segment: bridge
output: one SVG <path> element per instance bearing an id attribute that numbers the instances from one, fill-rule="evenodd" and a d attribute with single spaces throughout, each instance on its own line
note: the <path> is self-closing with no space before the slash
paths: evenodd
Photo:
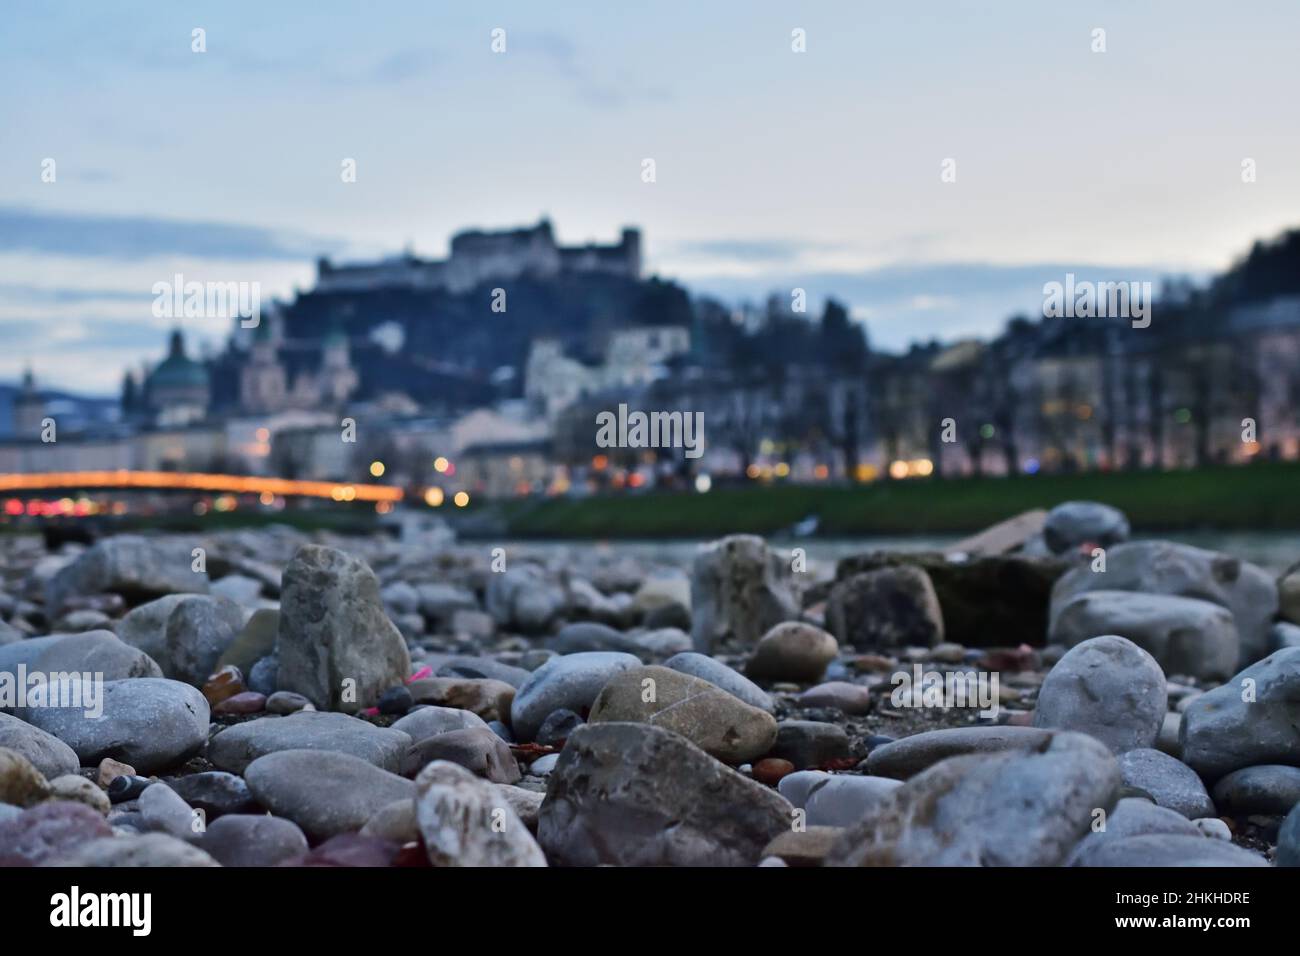
<path id="1" fill-rule="evenodd" d="M 67 489 L 165 490 L 326 498 L 341 502 L 358 501 L 397 503 L 405 496 L 402 488 L 387 485 L 299 480 L 270 477 L 187 472 L 123 470 L 0 474 L 0 493 L 34 492 Z"/>

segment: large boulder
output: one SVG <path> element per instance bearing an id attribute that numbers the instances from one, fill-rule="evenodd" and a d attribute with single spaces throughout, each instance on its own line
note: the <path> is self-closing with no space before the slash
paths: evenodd
<path id="1" fill-rule="evenodd" d="M 353 712 L 374 704 L 385 690 L 404 681 L 410 673 L 410 657 L 403 637 L 384 612 L 376 577 L 364 561 L 336 549 L 306 544 L 296 553 L 283 574 L 278 649 L 278 687 L 304 695 L 319 709 Z"/>
<path id="2" fill-rule="evenodd" d="M 591 707 L 588 723 L 617 722 L 647 723 L 679 733 L 710 755 L 729 764 L 740 764 L 762 756 L 772 747 L 777 735 L 777 722 L 771 714 L 749 705 L 706 681 L 664 667 L 647 666 L 626 670 L 614 676 L 599 693 Z"/>
<path id="3" fill-rule="evenodd" d="M 1165 676 L 1152 656 L 1122 636 L 1106 635 L 1085 641 L 1067 652 L 1048 674 L 1041 686 L 1034 715 L 1034 726 L 1041 728 L 1072 730 L 1089 734 L 1104 743 L 1115 753 L 1155 746 L 1167 708 L 1167 693 Z"/>
<path id="4" fill-rule="evenodd" d="M 799 618 L 799 607 L 792 589 L 790 566 L 759 537 L 751 535 L 732 535 L 702 547 L 694 559 L 691 581 L 692 637 L 696 651 L 707 653 L 724 644 L 751 645 L 778 623 Z"/>
<path id="5" fill-rule="evenodd" d="M 206 571 L 195 571 L 192 549 L 186 542 L 148 538 L 136 535 L 119 535 L 99 541 L 55 574 L 47 585 L 45 598 L 48 613 L 56 615 L 62 612 L 70 599 L 76 596 L 106 592 L 119 593 L 130 605 L 171 593 L 206 593 L 210 585 Z"/>
<path id="6" fill-rule="evenodd" d="M 944 640 L 944 620 L 939 601 L 928 574 L 919 567 L 904 565 L 859 573 L 838 581 L 831 589 L 826 609 L 826 620 L 829 629 L 840 643 L 851 645 L 861 650 L 894 650 L 911 646 L 933 647 Z"/>
<path id="7" fill-rule="evenodd" d="M 1121 634 L 1152 655 L 1167 673 L 1221 680 L 1235 671 L 1240 652 L 1238 634 L 1232 613 L 1226 607 L 1204 600 L 1159 594 L 1108 590 L 1094 590 L 1080 593 L 1062 603 L 1052 621 L 1050 640 L 1068 647 L 1101 635 Z"/>
<path id="8" fill-rule="evenodd" d="M 1009 555 L 970 556 L 964 553 L 912 552 L 874 552 L 841 559 L 836 570 L 837 583 L 864 572 L 890 567 L 913 566 L 927 573 L 941 609 L 945 640 L 971 647 L 1044 645 L 1049 601 L 1054 583 L 1071 566 L 1067 561 L 1055 556 Z"/>
<path id="9" fill-rule="evenodd" d="M 1183 761 L 1208 781 L 1244 767 L 1266 764 L 1300 765 L 1300 681 L 1300 648 L 1288 648 L 1276 652 L 1246 668 L 1226 683 L 1195 698 L 1184 710 L 1180 734 Z"/>
<path id="10" fill-rule="evenodd" d="M 1267 653 L 1271 624 L 1278 611 L 1278 587 L 1272 575 L 1257 566 L 1225 554 L 1158 539 L 1120 544 L 1106 551 L 1106 571 L 1094 572 L 1090 565 L 1076 567 L 1060 578 L 1052 590 L 1050 614 L 1053 626 L 1068 603 L 1079 594 L 1097 590 L 1142 592 L 1200 599 L 1226 607 L 1232 612 L 1240 639 L 1238 667 L 1257 661 Z"/>
<path id="11" fill-rule="evenodd" d="M 1105 746 L 1090 737 L 1069 732 L 1056 734 L 1040 749 L 951 758 L 937 764 L 890 792 L 864 820 L 844 832 L 827 861 L 829 865 L 872 866 L 1054 866 L 1060 864 L 1078 840 L 1087 833 L 1096 809 L 1108 812 L 1119 796 L 1120 776 L 1117 763 Z"/>
<path id="12" fill-rule="evenodd" d="M 774 791 L 742 775 L 709 756 L 680 735 L 646 724 L 605 723 L 581 727 L 570 736 L 550 777 L 546 798 L 539 813 L 538 840 L 552 862 L 571 865 L 656 865 L 745 866 L 757 864 L 764 847 L 776 835 L 792 828 L 796 817 L 789 803 Z"/>

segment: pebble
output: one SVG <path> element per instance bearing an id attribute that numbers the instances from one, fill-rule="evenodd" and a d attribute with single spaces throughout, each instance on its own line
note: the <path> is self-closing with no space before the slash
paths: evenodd
<path id="1" fill-rule="evenodd" d="M 208 756 L 214 767 L 232 773 L 241 773 L 257 758 L 277 751 L 296 750 L 334 751 L 363 759 L 385 770 L 397 773 L 412 738 L 397 729 L 383 728 L 347 714 L 328 712 L 299 712 L 288 716 L 259 718 L 232 726 L 216 734 L 209 745 Z"/>
<path id="2" fill-rule="evenodd" d="M 547 715 L 562 708 L 581 713 L 586 712 L 605 685 L 615 674 L 642 665 L 638 658 L 630 654 L 615 652 L 585 652 L 554 657 L 533 672 L 514 696 L 510 709 L 510 724 L 517 738 L 524 741 L 533 741 Z"/>
<path id="3" fill-rule="evenodd" d="M 664 662 L 664 666 L 700 679 L 720 688 L 752 706 L 774 714 L 775 705 L 770 696 L 742 674 L 712 657 L 694 652 L 684 652 L 674 655 Z"/>
<path id="4" fill-rule="evenodd" d="M 78 772 L 80 764 L 79 759 L 74 751 L 55 736 L 10 715 L 0 712 L 0 747 L 22 755 L 47 779 Z"/>
<path id="5" fill-rule="evenodd" d="M 871 709 L 872 697 L 870 688 L 862 685 L 839 681 L 832 681 L 815 686 L 805 691 L 796 699 L 799 707 L 827 707 L 837 709 L 848 715 L 854 716 L 866 714 Z"/>
<path id="6" fill-rule="evenodd" d="M 809 682 L 818 680 L 838 653 L 838 642 L 829 633 L 812 625 L 794 621 L 777 624 L 759 640 L 746 666 L 748 677 L 776 681 Z"/>
<path id="7" fill-rule="evenodd" d="M 32 806 L 46 799 L 49 795 L 49 785 L 44 775 L 23 754 L 8 748 L 0 748 L 0 802 L 23 808 Z"/>
<path id="8" fill-rule="evenodd" d="M 794 764 L 790 761 L 778 758 L 766 758 L 756 762 L 752 767 L 751 776 L 759 782 L 771 787 L 776 787 L 783 778 L 795 772 Z"/>
<path id="9" fill-rule="evenodd" d="M 1215 806 L 1199 776 L 1182 762 L 1158 750 L 1139 748 L 1120 754 L 1119 761 L 1123 784 L 1138 787 L 1147 792 L 1158 805 L 1172 810 L 1190 819 L 1215 816 Z"/>
<path id="10" fill-rule="evenodd" d="M 909 778 L 950 757 L 1016 751 L 1030 751 L 1046 746 L 1052 735 L 1051 731 L 1030 727 L 1000 726 L 950 728 L 924 732 L 873 747 L 867 756 L 866 767 L 870 774 L 901 779 Z"/>
<path id="11" fill-rule="evenodd" d="M 1206 817 L 1193 820 L 1194 824 L 1201 833 L 1207 837 L 1228 841 L 1232 840 L 1232 831 L 1223 820 L 1216 817 Z"/>
<path id="12" fill-rule="evenodd" d="M 298 824 L 310 839 L 323 840 L 338 833 L 359 830 L 376 808 L 395 800 L 414 797 L 414 785 L 411 781 L 349 754 L 331 751 L 283 750 L 258 757 L 242 773 L 255 799 L 275 815 L 287 818 Z"/>
<path id="13" fill-rule="evenodd" d="M 1140 748 L 1152 748 L 1157 738 L 1166 710 L 1166 683 L 1164 674 L 1152 656 L 1125 638 L 1109 635 L 1090 639 L 1075 646 L 1049 672 L 1040 689 L 1035 712 L 1035 727 L 1080 731 L 1099 739 L 1117 753 Z"/>
<path id="14" fill-rule="evenodd" d="M 265 710 L 269 713 L 283 715 L 291 714 L 309 708 L 315 709 L 310 701 L 302 695 L 287 691 L 277 691 L 266 698 Z"/>
<path id="15" fill-rule="evenodd" d="M 889 794 L 869 817 L 847 829 L 828 857 L 828 865 L 899 865 L 1054 866 L 1060 864 L 1077 841 L 1088 832 L 1094 809 L 1112 807 L 1120 787 L 1119 767 L 1109 749 L 1091 737 L 1076 733 L 1060 733 L 1039 750 L 956 757 L 941 762 L 915 776 Z"/>
<path id="16" fill-rule="evenodd" d="M 99 763 L 96 775 L 96 781 L 101 788 L 108 790 L 114 779 L 123 776 L 136 776 L 135 768 L 125 763 L 109 758 L 104 758 Z"/>
<path id="17" fill-rule="evenodd" d="M 266 695 L 248 690 L 225 698 L 212 709 L 214 714 L 231 714 L 244 715 L 264 712 L 266 705 Z"/>
<path id="18" fill-rule="evenodd" d="M 546 867 L 547 860 L 537 842 L 498 789 L 454 763 L 435 761 L 424 767 L 415 781 L 415 813 L 417 823 L 430 863 L 435 866 L 480 867 Z"/>
<path id="19" fill-rule="evenodd" d="M 571 710 L 560 708 L 547 716 L 536 734 L 535 743 L 545 746 L 562 746 L 565 739 L 584 722 L 581 716 Z"/>
<path id="20" fill-rule="evenodd" d="M 72 850 L 89 842 L 111 836 L 112 830 L 101 813 L 81 803 L 58 800 L 44 803 L 5 818 L 0 815 L 0 867 L 39 865 L 47 858 Z"/>
<path id="21" fill-rule="evenodd" d="M 163 832 L 187 840 L 203 831 L 203 819 L 170 787 L 163 783 L 155 783 L 145 789 L 139 798 L 139 807 L 145 827 L 148 831 Z"/>
<path id="22" fill-rule="evenodd" d="M 202 691 L 210 706 L 215 707 L 223 701 L 246 690 L 242 673 L 239 668 L 232 665 L 226 665 L 212 674 L 202 686 Z"/>
<path id="23" fill-rule="evenodd" d="M 538 820 L 538 840 L 552 864 L 588 866 L 607 864 L 642 866 L 669 865 L 753 866 L 773 837 L 792 827 L 793 807 L 773 790 L 747 778 L 704 753 L 680 735 L 647 724 L 609 723 L 585 725 L 571 736 L 551 777 Z M 629 820 L 637 821 L 635 828 L 624 825 Z"/>
<path id="24" fill-rule="evenodd" d="M 378 837 L 400 843 L 406 843 L 419 840 L 420 836 L 415 813 L 415 802 L 410 799 L 399 799 L 383 806 L 372 815 L 360 831 L 364 835 Z"/>
<path id="25" fill-rule="evenodd" d="M 248 813 L 255 809 L 256 803 L 246 783 L 240 776 L 222 771 L 207 771 L 174 778 L 164 782 L 192 807 L 202 810 L 208 819 L 214 819 L 226 815 Z"/>
<path id="26" fill-rule="evenodd" d="M 473 773 L 496 783 L 512 784 L 521 778 L 521 773 L 508 745 L 484 726 L 446 732 L 425 738 L 410 745 L 403 758 L 401 766 L 401 775 L 413 778 L 428 764 L 434 761 L 450 762 L 466 768 Z"/>
<path id="27" fill-rule="evenodd" d="M 400 716 L 406 714 L 414 704 L 414 699 L 409 689 L 404 684 L 387 689 L 380 697 L 376 706 L 381 714 Z"/>
<path id="28" fill-rule="evenodd" d="M 1276 863 L 1280 867 L 1300 867 L 1300 805 L 1291 810 L 1278 831 Z"/>
<path id="29" fill-rule="evenodd" d="M 115 805 L 137 800 L 148 786 L 152 784 L 153 780 L 135 775 L 122 774 L 114 778 L 106 789 L 111 803 Z"/>
<path id="30" fill-rule="evenodd" d="M 883 777 L 835 774 L 812 789 L 808 795 L 805 806 L 807 812 L 806 825 L 813 826 L 847 827 L 858 823 L 877 809 L 892 791 L 902 785 L 901 781 Z"/>
<path id="31" fill-rule="evenodd" d="M 1300 803 L 1300 768 L 1280 765 L 1259 765 L 1236 770 L 1219 780 L 1213 788 L 1214 800 L 1222 813 L 1238 818 L 1253 815 L 1286 815 Z"/>
<path id="32" fill-rule="evenodd" d="M 1055 615 L 1049 635 L 1050 640 L 1072 647 L 1088 639 L 1103 635 L 1122 634 L 1150 654 L 1167 673 L 1185 673 L 1206 680 L 1223 680 L 1236 669 L 1240 651 L 1240 641 L 1233 613 L 1218 604 L 1193 598 L 1112 590 L 1093 590 L 1081 593 L 1061 604 Z"/>
<path id="33" fill-rule="evenodd" d="M 1300 734 L 1296 733 L 1296 700 L 1300 698 L 1300 647 L 1277 651 L 1242 671 L 1226 683 L 1196 698 L 1183 714 L 1181 740 L 1183 760 L 1205 779 L 1216 779 L 1242 767 L 1270 764 L 1300 765 Z"/>
<path id="34" fill-rule="evenodd" d="M 308 852 L 308 841 L 302 830 L 290 820 L 264 814 L 233 814 L 220 817 L 209 824 L 197 844 L 224 867 L 270 867 L 298 858 Z"/>
<path id="35" fill-rule="evenodd" d="M 106 793 L 92 781 L 77 774 L 66 774 L 49 781 L 51 799 L 71 801 L 81 803 L 102 814 L 107 815 L 112 805 Z"/>
<path id="36" fill-rule="evenodd" d="M 88 719 L 82 708 L 25 708 L 18 716 L 57 737 L 73 749 L 82 765 L 94 765 L 107 755 L 128 763 L 142 773 L 151 773 L 174 765 L 197 752 L 207 741 L 210 715 L 208 703 L 197 688 L 171 679 L 145 677 L 104 682 L 102 686 L 102 715 Z"/>
<path id="37" fill-rule="evenodd" d="M 1127 797 L 1119 800 L 1104 818 L 1093 818 L 1090 832 L 1079 841 L 1066 860 L 1066 866 L 1088 866 L 1094 853 L 1106 844 L 1138 836 L 1159 834 L 1182 836 L 1201 836 L 1200 829 L 1183 815 L 1140 798 Z"/>
<path id="38" fill-rule="evenodd" d="M 770 751 L 771 756 L 787 760 L 799 769 L 823 766 L 833 761 L 846 759 L 849 754 L 849 739 L 844 729 L 836 724 L 802 720 L 785 720 L 778 724 L 775 742 Z"/>
<path id="39" fill-rule="evenodd" d="M 503 681 L 490 679 L 450 678 L 423 678 L 411 681 L 407 685 L 415 703 L 443 706 L 470 711 L 485 721 L 500 719 L 510 714 L 516 690 L 513 686 Z"/>
<path id="40" fill-rule="evenodd" d="M 592 703 L 588 722 L 593 724 L 612 721 L 646 723 L 678 733 L 714 757 L 730 764 L 743 763 L 767 754 L 777 739 L 777 722 L 771 714 L 749 705 L 706 681 L 661 666 L 645 666 L 628 669 L 613 676 Z"/>
<path id="41" fill-rule="evenodd" d="M 933 648 L 944 641 L 945 631 L 943 614 L 931 577 L 922 567 L 901 565 L 856 573 L 836 582 L 827 600 L 826 617 L 828 629 L 845 645 L 868 651 L 893 650 L 911 646 Z"/>
<path id="42" fill-rule="evenodd" d="M 560 754 L 549 754 L 538 758 L 528 765 L 528 774 L 535 776 L 546 776 L 553 772 L 558 763 Z"/>
<path id="43" fill-rule="evenodd" d="M 470 711 L 454 708 L 429 705 L 422 705 L 412 710 L 391 725 L 390 729 L 408 734 L 414 744 L 426 738 L 451 731 L 489 727 L 482 718 Z"/>
<path id="44" fill-rule="evenodd" d="M 1198 833 L 1194 836 L 1182 836 L 1166 834 L 1145 835 L 1106 843 L 1079 865 L 1102 867 L 1136 867 L 1145 869 L 1164 867 L 1268 867 L 1268 863 L 1262 856 L 1230 843 L 1206 838 Z"/>
<path id="45" fill-rule="evenodd" d="M 118 836 L 86 842 L 69 851 L 47 857 L 40 866 L 74 867 L 213 867 L 221 865 L 206 852 L 190 843 L 167 834 L 156 832 L 129 836 Z"/>

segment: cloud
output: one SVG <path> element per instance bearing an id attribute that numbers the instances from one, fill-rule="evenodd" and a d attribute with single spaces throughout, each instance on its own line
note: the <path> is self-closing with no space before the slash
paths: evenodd
<path id="1" fill-rule="evenodd" d="M 614 74 L 602 74 L 589 67 L 590 58 L 580 56 L 576 45 L 566 36 L 544 32 L 524 35 L 517 43 L 512 33 L 508 41 L 510 54 L 536 58 L 555 74 L 568 83 L 581 101 L 592 107 L 611 110 L 624 108 L 636 102 L 668 102 L 675 98 L 670 88 L 659 84 L 646 84 L 631 74 L 621 71 Z"/>
<path id="2" fill-rule="evenodd" d="M 128 260 L 144 257 L 177 255 L 244 260 L 309 260 L 318 254 L 335 251 L 345 245 L 341 242 L 259 227 L 210 222 L 161 219 L 150 217 L 116 217 L 88 214 L 48 213 L 24 208 L 0 206 L 0 253 L 17 252 Z"/>
<path id="3" fill-rule="evenodd" d="M 805 255 L 844 250 L 843 244 L 812 241 L 777 239 L 715 239 L 713 240 L 681 241 L 664 244 L 668 256 L 699 257 L 767 264 L 786 263 Z"/>

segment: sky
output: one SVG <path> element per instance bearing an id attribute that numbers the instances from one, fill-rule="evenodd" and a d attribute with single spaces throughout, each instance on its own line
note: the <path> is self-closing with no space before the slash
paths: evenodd
<path id="1" fill-rule="evenodd" d="M 1228 265 L 1254 242 L 1300 223 L 1300 124 L 1295 124 L 1300 4 L 1289 2 L 948 2 L 660 0 L 652 4 L 593 2 L 129 2 L 8 1 L 0 30 L 0 335 L 0 380 L 14 380 L 30 362 L 42 383 L 87 392 L 114 392 L 125 369 L 162 357 L 169 320 L 152 315 L 153 285 L 180 273 L 186 280 L 260 282 L 263 299 L 311 287 L 317 254 L 351 260 L 403 250 L 441 257 L 456 230 L 527 225 L 549 215 L 562 242 L 614 241 L 625 224 L 642 227 L 649 271 L 736 301 L 798 286 L 845 299 L 878 348 L 901 349 L 914 339 L 994 334 L 1008 315 L 1041 309 L 1041 286 L 1070 270 L 1107 279 L 1209 274 Z M 190 321 L 185 331 L 198 345 L 218 348 L 227 323 Z M 343 160 L 356 160 L 356 182 L 342 182 Z M 505 30 L 505 53 L 492 52 L 494 29 Z M 192 51 L 194 29 L 203 29 L 207 52 Z M 643 160 L 655 160 L 655 182 L 642 181 Z M 793 52 L 793 30 L 803 30 L 806 52 Z M 1245 159 L 1254 160 L 1255 182 L 1242 182 Z M 955 181 L 943 182 L 944 161 L 955 160 Z"/>

